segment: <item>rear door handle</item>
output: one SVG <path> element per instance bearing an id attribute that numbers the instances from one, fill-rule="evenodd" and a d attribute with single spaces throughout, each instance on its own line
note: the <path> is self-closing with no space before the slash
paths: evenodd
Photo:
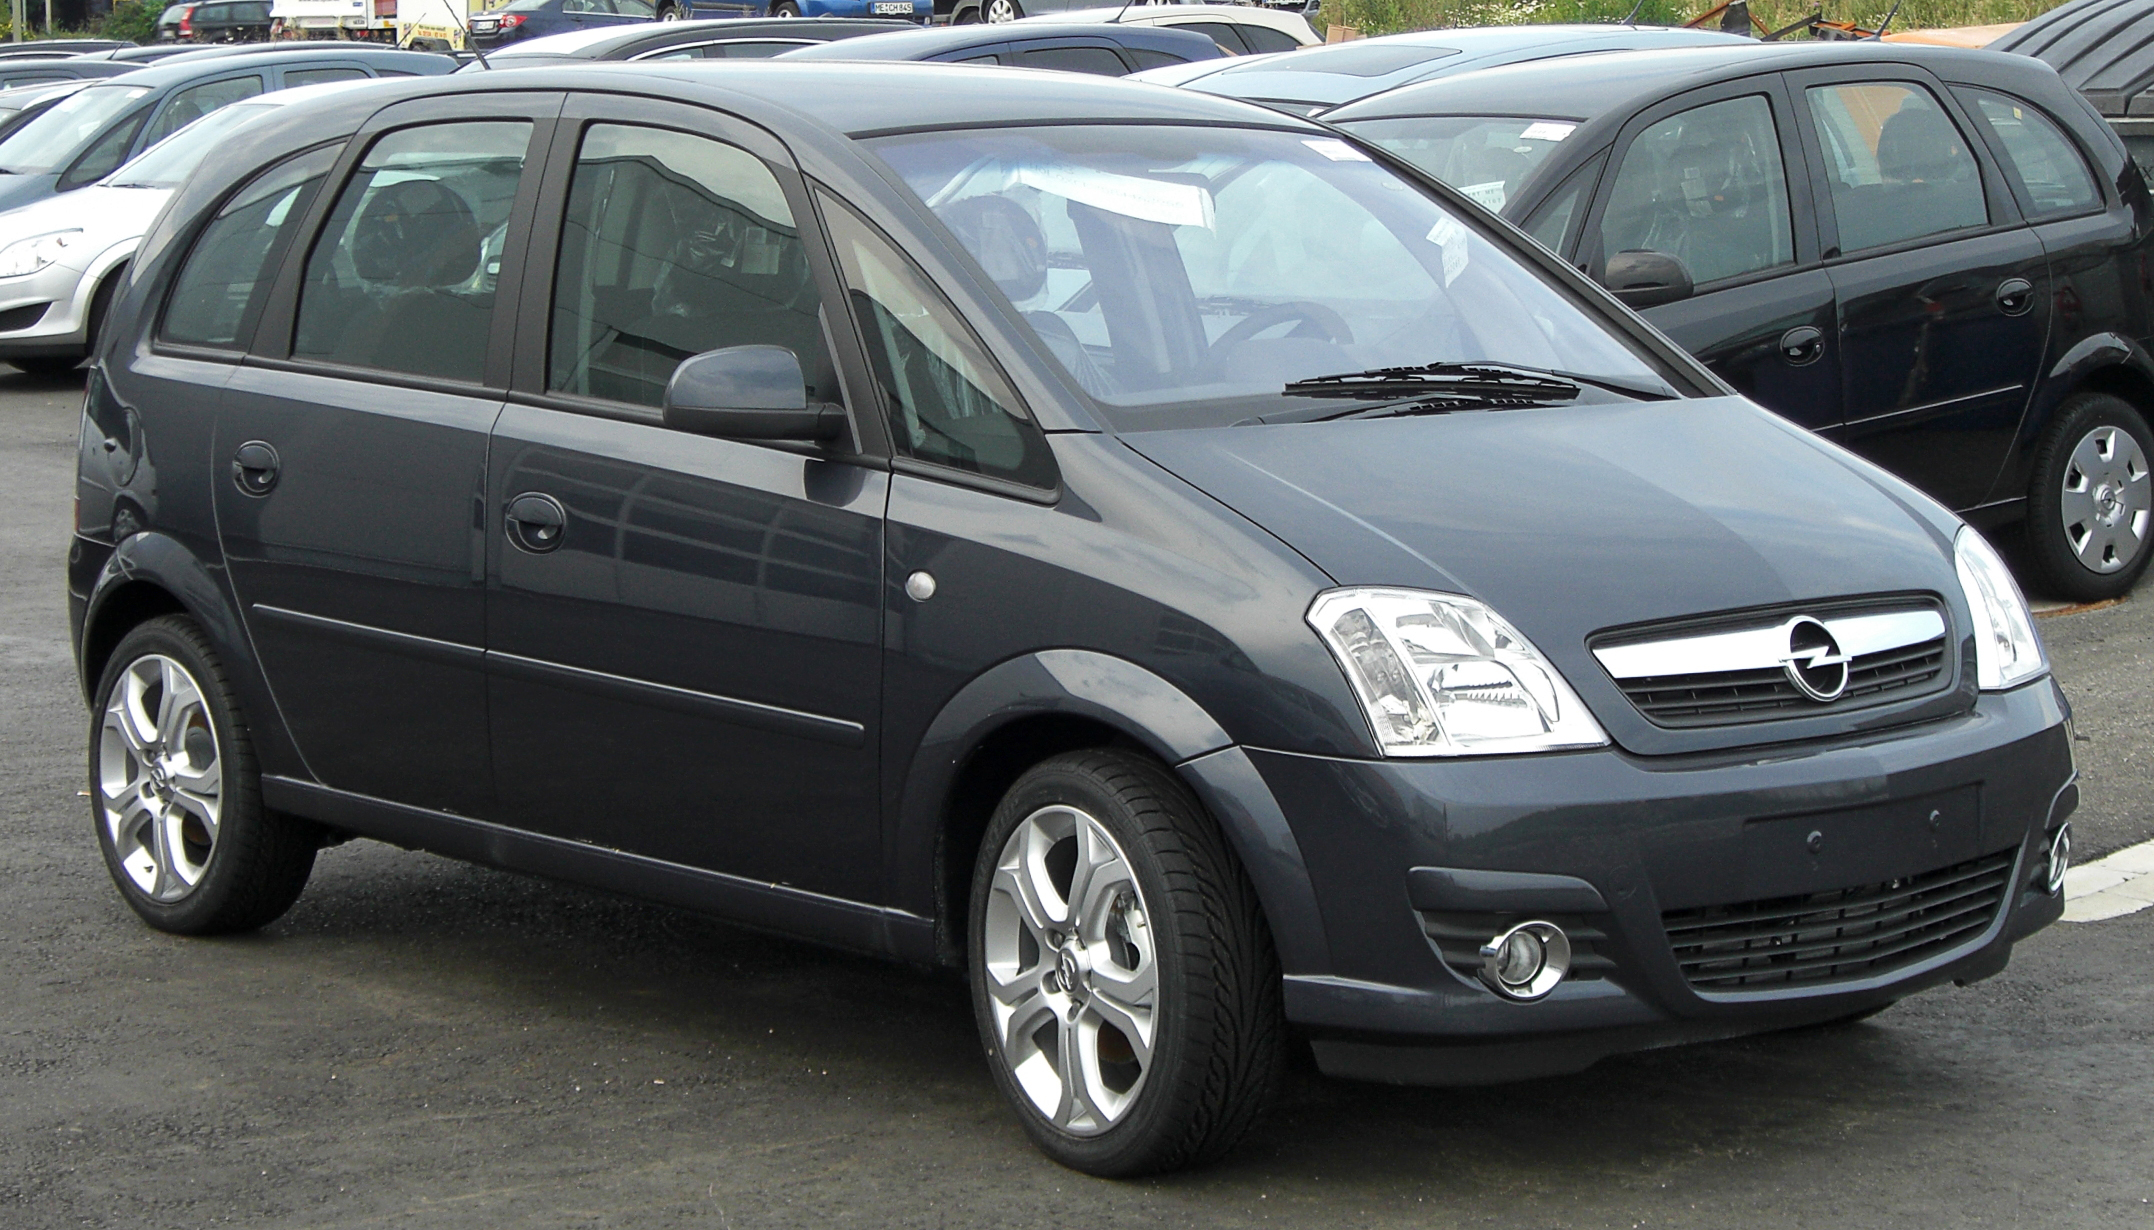
<path id="1" fill-rule="evenodd" d="M 513 497 L 509 502 L 505 515 L 505 527 L 510 540 L 520 549 L 533 553 L 545 553 L 556 549 L 561 543 L 566 524 L 566 511 L 555 498 L 542 493 L 526 493 Z"/>
<path id="2" fill-rule="evenodd" d="M 1823 333 L 1818 327 L 1803 326 L 1786 331 L 1779 342 L 1780 353 L 1790 365 L 1799 366 L 1806 365 L 1817 360 L 1823 353 Z"/>
<path id="3" fill-rule="evenodd" d="M 274 448 L 266 442 L 251 441 L 241 445 L 235 452 L 231 470 L 236 484 L 244 493 L 253 496 L 266 496 L 275 487 L 279 474 L 280 460 Z"/>
<path id="4" fill-rule="evenodd" d="M 1995 293 L 1996 304 L 2003 313 L 2009 316 L 2019 316 L 2028 311 L 2032 305 L 2034 288 L 2028 280 L 2021 278 L 2011 278 L 2002 283 Z"/>

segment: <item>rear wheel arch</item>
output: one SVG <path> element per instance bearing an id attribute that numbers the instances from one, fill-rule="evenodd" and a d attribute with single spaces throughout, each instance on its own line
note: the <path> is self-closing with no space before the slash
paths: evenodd
<path id="1" fill-rule="evenodd" d="M 85 622 L 80 655 L 82 677 L 86 695 L 94 689 L 104 673 L 112 653 L 131 630 L 151 619 L 170 614 L 193 615 L 185 603 L 163 586 L 147 580 L 127 580 L 111 587 L 99 595 Z"/>
<path id="2" fill-rule="evenodd" d="M 2073 390 L 2073 395 L 2083 392 L 2097 392 L 2109 394 L 2133 405 L 2145 417 L 2154 422 L 2154 377 L 2126 363 L 2112 363 L 2087 372 Z"/>

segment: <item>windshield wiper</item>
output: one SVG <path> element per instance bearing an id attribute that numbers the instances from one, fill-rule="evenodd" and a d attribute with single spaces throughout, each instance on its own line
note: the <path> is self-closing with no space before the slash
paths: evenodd
<path id="1" fill-rule="evenodd" d="M 1662 400 L 1677 396 L 1671 391 L 1570 372 L 1497 362 L 1465 363 L 1441 362 L 1417 366 L 1385 368 L 1308 378 L 1287 383 L 1280 392 L 1287 396 L 1354 400 L 1372 403 L 1347 410 L 1315 413 L 1297 412 L 1244 420 L 1249 423 L 1308 422 L 1384 414 L 1444 413 L 1456 410 L 1526 408 L 1572 401 L 1586 384 L 1632 398 Z"/>

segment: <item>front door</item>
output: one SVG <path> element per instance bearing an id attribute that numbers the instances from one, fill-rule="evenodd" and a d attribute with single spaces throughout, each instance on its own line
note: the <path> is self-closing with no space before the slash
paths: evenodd
<path id="1" fill-rule="evenodd" d="M 673 367 L 695 353 L 748 344 L 784 345 L 799 357 L 813 401 L 843 402 L 822 313 L 832 275 L 789 156 L 769 135 L 701 109 L 624 101 L 572 102 L 540 216 L 563 221 L 534 245 L 516 396 L 495 430 L 487 489 L 492 742 L 505 821 L 550 835 L 860 901 L 881 892 L 877 756 L 883 515 L 889 474 L 839 449 L 729 441 L 666 429 L 659 408 Z"/>
<path id="2" fill-rule="evenodd" d="M 1908 69 L 1891 67 L 1902 79 L 1835 73 L 1798 77 L 1801 115 L 1817 172 L 1821 230 L 1836 295 L 1844 404 L 1843 443 L 1955 508 L 1968 508 L 1986 497 L 2011 444 L 2040 365 L 2050 317 L 2048 259 L 2039 238 L 2023 224 L 1999 176 L 1967 138 L 1962 118 L 1928 83 L 1904 79 Z"/>
<path id="3" fill-rule="evenodd" d="M 341 188 L 311 211 L 319 235 L 288 259 L 254 344 L 258 359 L 238 368 L 224 390 L 216 448 L 232 477 L 218 486 L 219 522 L 232 581 L 278 702 L 310 771 L 330 787 L 466 815 L 484 813 L 492 794 L 485 742 L 483 549 L 478 526 L 489 434 L 502 402 L 510 314 L 494 310 L 502 259 L 518 253 L 536 179 L 526 187 L 523 169 L 548 135 L 544 99 L 528 95 L 494 105 L 489 118 L 443 119 L 488 113 L 488 101 L 466 98 L 390 109 L 354 141 Z"/>

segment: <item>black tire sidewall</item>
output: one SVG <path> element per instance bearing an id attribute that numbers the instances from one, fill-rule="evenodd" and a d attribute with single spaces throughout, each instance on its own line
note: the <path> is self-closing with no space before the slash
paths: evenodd
<path id="1" fill-rule="evenodd" d="M 2074 449 L 2088 433 L 2102 426 L 2114 426 L 2135 438 L 2145 456 L 2154 459 L 2154 439 L 2143 416 L 2129 402 L 2105 393 L 2081 393 L 2060 406 L 2055 423 L 2037 451 L 2024 533 L 2025 544 L 2037 587 L 2060 597 L 2093 602 L 2128 594 L 2154 558 L 2154 534 L 2143 543 L 2138 558 L 2117 572 L 2101 574 L 2083 567 L 2064 538 L 2061 481 Z"/>

